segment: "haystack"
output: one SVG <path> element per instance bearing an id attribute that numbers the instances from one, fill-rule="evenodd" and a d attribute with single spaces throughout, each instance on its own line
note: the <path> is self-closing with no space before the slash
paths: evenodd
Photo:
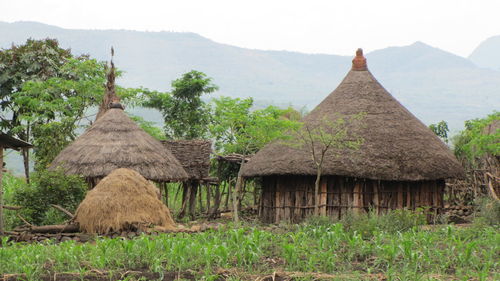
<path id="1" fill-rule="evenodd" d="M 115 170 L 97 184 L 86 196 L 79 206 L 76 212 L 75 219 L 83 232 L 104 234 L 112 232 L 131 230 L 144 230 L 149 227 L 156 226 L 166 230 L 175 228 L 175 224 L 171 216 L 169 209 L 158 199 L 155 186 L 134 170 L 123 168 Z"/>

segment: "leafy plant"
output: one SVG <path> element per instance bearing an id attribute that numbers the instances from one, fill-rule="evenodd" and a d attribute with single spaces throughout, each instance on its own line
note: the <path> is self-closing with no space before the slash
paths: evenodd
<path id="1" fill-rule="evenodd" d="M 38 171 L 34 173 L 32 182 L 28 185 L 22 186 L 14 191 L 12 201 L 14 204 L 24 207 L 19 211 L 31 224 L 49 224 L 60 223 L 64 218 L 51 210 L 51 204 L 57 204 L 71 211 L 74 211 L 85 195 L 87 189 L 87 185 L 81 177 L 75 176 L 68 176 L 58 169 L 57 171 Z"/>

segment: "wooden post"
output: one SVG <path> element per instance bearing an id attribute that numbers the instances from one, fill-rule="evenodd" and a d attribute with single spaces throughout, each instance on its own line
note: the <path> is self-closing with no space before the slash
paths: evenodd
<path id="1" fill-rule="evenodd" d="M 3 177 L 3 146 L 0 146 L 0 235 L 4 235 L 4 226 L 3 207 L 3 181 L 2 183 Z"/>
<path id="2" fill-rule="evenodd" d="M 276 181 L 275 201 L 275 221 L 273 222 L 277 223 L 280 221 L 280 217 L 281 197 L 279 181 L 279 177 Z"/>
<path id="3" fill-rule="evenodd" d="M 379 208 L 380 206 L 379 199 L 379 195 L 378 191 L 379 189 L 380 181 L 373 181 L 373 190 L 374 194 L 373 195 L 373 201 L 375 212 L 378 216 L 379 212 Z"/>
<path id="4" fill-rule="evenodd" d="M 398 209 L 402 209 L 403 207 L 403 188 L 402 183 L 398 183 L 398 187 L 397 200 L 397 207 Z"/>
<path id="5" fill-rule="evenodd" d="M 321 187 L 320 196 L 320 203 L 319 201 L 320 209 L 320 215 L 322 216 L 326 216 L 327 206 L 327 185 L 328 177 L 323 177 L 321 182 L 320 189 Z"/>
<path id="6" fill-rule="evenodd" d="M 169 201 L 168 186 L 166 182 L 164 182 L 162 183 L 165 194 L 165 203 L 168 208 L 169 205 Z"/>
<path id="7" fill-rule="evenodd" d="M 358 213 L 360 213 L 360 202 L 361 186 L 359 180 L 356 180 L 353 191 L 353 212 L 357 214 Z"/>

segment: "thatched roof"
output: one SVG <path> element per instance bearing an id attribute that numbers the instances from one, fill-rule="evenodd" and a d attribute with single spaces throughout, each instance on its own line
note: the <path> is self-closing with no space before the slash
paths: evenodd
<path id="1" fill-rule="evenodd" d="M 9 148 L 17 150 L 21 148 L 29 148 L 33 147 L 33 145 L 29 143 L 22 140 L 16 138 L 4 133 L 0 133 L 0 145 L 4 148 Z"/>
<path id="2" fill-rule="evenodd" d="M 115 170 L 97 184 L 95 188 L 88 192 L 85 198 L 81 203 L 78 208 L 75 215 L 75 220 L 79 225 L 81 230 L 85 232 L 105 234 L 113 231 L 134 230 L 139 229 L 144 230 L 149 227 L 158 226 L 164 229 L 173 229 L 175 225 L 169 210 L 158 198 L 154 184 L 148 181 L 134 170 L 121 168 Z"/>
<path id="3" fill-rule="evenodd" d="M 462 168 L 449 149 L 433 132 L 406 109 L 380 85 L 370 72 L 366 66 L 366 59 L 362 56 L 362 51 L 358 50 L 357 56 L 353 61 L 353 68 L 336 89 L 302 120 L 306 125 L 318 123 L 325 118 L 330 119 L 338 118 L 338 114 L 348 117 L 361 113 L 366 114 L 362 122 L 364 126 L 353 129 L 365 140 L 360 149 L 350 154 L 343 154 L 336 158 L 331 155 L 326 155 L 323 175 L 338 175 L 372 179 L 406 181 L 429 180 L 459 177 L 463 172 Z M 247 177 L 271 175 L 315 175 L 316 171 L 310 154 L 303 149 L 293 147 L 282 142 L 275 142 L 266 146 L 255 155 L 243 168 L 243 175 Z"/>
<path id="4" fill-rule="evenodd" d="M 200 180 L 209 177 L 211 142 L 208 140 L 167 140 L 162 142 L 167 149 L 177 158 L 187 173 L 190 179 Z"/>
<path id="5" fill-rule="evenodd" d="M 58 155 L 51 164 L 51 169 L 61 166 L 67 174 L 83 175 L 88 178 L 103 178 L 116 168 L 129 168 L 138 172 L 147 179 L 159 182 L 178 181 L 186 180 L 188 176 L 177 159 L 157 140 L 148 134 L 127 116 L 121 107 L 112 105 L 103 116 L 96 120 L 93 125 Z"/>

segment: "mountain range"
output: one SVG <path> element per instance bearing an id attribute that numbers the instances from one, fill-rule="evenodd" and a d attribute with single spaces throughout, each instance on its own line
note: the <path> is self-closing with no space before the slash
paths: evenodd
<path id="1" fill-rule="evenodd" d="M 123 86 L 132 87 L 142 86 L 157 90 L 169 90 L 170 82 L 186 72 L 195 69 L 206 73 L 221 88 L 216 95 L 224 95 L 234 97 L 252 97 L 260 104 L 292 105 L 311 109 L 332 91 L 350 69 L 352 56 L 345 56 L 325 54 L 308 54 L 285 51 L 270 51 L 241 48 L 216 42 L 193 33 L 169 32 L 149 32 L 122 30 L 86 30 L 66 29 L 35 22 L 0 22 L 0 48 L 9 48 L 12 43 L 21 44 L 29 38 L 40 39 L 49 37 L 58 39 L 62 47 L 71 48 L 74 54 L 88 54 L 100 60 L 109 60 L 111 45 L 115 50 L 115 64 L 126 73 L 117 82 Z M 500 108 L 500 53 L 500 36 L 487 39 L 467 59 L 420 42 L 400 47 L 389 47 L 366 54 L 369 69 L 384 87 L 425 124 L 435 123 L 445 119 L 453 131 L 461 129 L 465 120 L 484 116 Z M 140 114 L 151 120 L 158 120 L 158 113 L 142 109 Z"/>

